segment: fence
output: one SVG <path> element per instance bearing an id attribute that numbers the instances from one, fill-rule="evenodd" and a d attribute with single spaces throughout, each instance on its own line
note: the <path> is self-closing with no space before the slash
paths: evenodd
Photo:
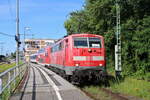
<path id="1" fill-rule="evenodd" d="M 0 100 L 3 99 L 1 100 L 6 99 L 4 100 L 8 99 L 11 93 L 17 86 L 19 82 L 23 76 L 27 68 L 27 66 L 25 62 L 24 64 L 22 64 L 18 66 L 16 66 L 7 70 L 0 74 Z"/>

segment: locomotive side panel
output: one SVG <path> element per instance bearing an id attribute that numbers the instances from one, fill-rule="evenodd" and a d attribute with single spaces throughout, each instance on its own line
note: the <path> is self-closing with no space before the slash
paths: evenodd
<path id="1" fill-rule="evenodd" d="M 66 38 L 65 45 L 65 56 L 64 54 L 65 58 L 65 63 L 66 61 L 65 65 L 67 67 L 68 66 L 72 66 L 72 38 L 70 37 L 69 36 L 67 40 Z"/>
<path id="2" fill-rule="evenodd" d="M 57 67 L 61 69 L 63 69 L 68 63 L 68 59 L 69 61 L 68 57 L 70 52 L 69 51 L 69 46 L 68 39 L 63 39 L 65 40 L 62 40 L 57 43 L 51 47 L 51 52 L 50 56 L 51 60 L 50 64 L 53 66 Z"/>

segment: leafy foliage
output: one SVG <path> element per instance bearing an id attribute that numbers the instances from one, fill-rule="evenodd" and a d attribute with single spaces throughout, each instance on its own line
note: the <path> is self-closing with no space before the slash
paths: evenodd
<path id="1" fill-rule="evenodd" d="M 145 75 L 145 73 L 150 72 L 150 26 L 150 0 L 119 0 L 119 2 L 121 9 L 121 29 L 122 49 L 122 53 L 123 75 Z M 84 9 L 70 13 L 70 19 L 66 20 L 64 24 L 68 34 L 78 33 L 89 32 L 92 34 L 96 34 L 103 35 L 105 38 L 105 42 L 107 54 L 107 62 L 108 68 L 113 67 L 114 65 L 114 46 L 116 43 L 115 29 L 116 25 L 116 13 L 115 0 L 85 0 L 85 2 Z"/>

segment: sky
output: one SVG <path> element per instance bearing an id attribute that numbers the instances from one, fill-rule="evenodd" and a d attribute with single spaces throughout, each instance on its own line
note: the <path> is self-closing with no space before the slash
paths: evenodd
<path id="1" fill-rule="evenodd" d="M 64 22 L 69 16 L 69 14 L 70 12 L 82 9 L 82 8 L 84 4 L 84 0 L 20 0 L 20 15 L 19 13 L 20 21 L 20 34 L 23 34 L 24 32 L 24 27 L 30 27 L 30 30 L 26 30 L 26 34 L 34 34 L 33 36 L 31 35 L 27 36 L 27 38 L 39 38 L 46 39 L 48 38 L 53 39 L 57 39 L 62 38 L 65 34 L 66 36 L 66 31 L 64 27 Z M 0 0 L 0 32 L 6 33 L 10 35 L 15 35 L 16 33 L 16 0 Z M 16 48 L 16 43 L 14 38 L 12 37 L 5 36 L 0 34 L 0 55 L 1 53 L 1 47 L 3 48 L 2 53 L 4 54 L 12 52 L 14 52 Z M 23 35 L 21 35 L 21 41 L 23 41 Z M 2 42 L 3 44 L 3 45 L 1 44 Z"/>

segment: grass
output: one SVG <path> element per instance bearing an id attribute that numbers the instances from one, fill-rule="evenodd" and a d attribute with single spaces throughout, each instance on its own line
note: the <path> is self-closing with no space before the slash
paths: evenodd
<path id="1" fill-rule="evenodd" d="M 0 94 L 0 100 L 9 100 L 10 97 L 16 88 L 19 84 L 19 83 L 22 79 L 23 75 L 20 74 L 20 75 L 16 77 L 16 78 L 10 85 L 10 91 L 9 88 L 6 88 L 3 92 L 1 96 Z"/>
<path id="2" fill-rule="evenodd" d="M 108 88 L 115 92 L 123 93 L 129 95 L 135 96 L 141 98 L 143 98 L 145 100 L 150 100 L 150 82 L 148 82 L 143 80 L 139 80 L 131 78 L 126 78 L 124 81 L 118 84 L 111 84 L 111 86 L 112 87 Z"/>
<path id="3" fill-rule="evenodd" d="M 143 80 L 139 80 L 129 77 L 131 78 L 127 78 L 123 81 L 119 83 L 110 83 L 110 87 L 106 88 L 116 93 L 119 93 L 124 94 L 128 96 L 133 96 L 139 98 L 141 98 L 145 100 L 150 100 L 150 82 Z M 101 90 L 101 88 L 104 86 L 86 86 L 83 88 L 82 89 L 87 92 L 91 95 L 95 97 L 93 98 L 96 98 L 96 100 L 114 100 L 114 98 L 113 98 Z"/>
<path id="4" fill-rule="evenodd" d="M 16 83 L 12 82 L 10 85 L 10 91 L 9 88 L 5 89 L 2 94 L 1 96 L 0 94 L 0 100 L 8 100 L 11 94 L 16 87 L 16 85 L 17 87 L 21 79 L 20 76 L 16 77 L 15 82 Z M 0 65 L 0 72 L 2 72 L 6 70 L 15 66 L 17 64 L 13 63 L 11 64 L 6 64 Z M 23 64 L 23 62 L 19 62 L 19 64 Z M 22 77 L 22 76 L 21 75 L 21 77 Z M 4 84 L 5 84 L 5 83 L 4 82 Z"/>
<path id="5" fill-rule="evenodd" d="M 11 64 L 6 64 L 0 65 L 0 73 L 6 70 L 15 66 L 17 64 L 13 63 Z"/>
<path id="6" fill-rule="evenodd" d="M 18 75 L 18 77 L 16 77 L 16 81 L 11 83 L 10 87 L 10 91 L 9 88 L 5 89 L 3 93 L 2 94 L 0 99 L 5 100 L 9 100 L 9 96 L 10 97 L 12 92 L 13 92 L 16 87 L 16 85 L 17 87 L 21 79 Z"/>
<path id="7" fill-rule="evenodd" d="M 16 63 L 12 63 L 10 64 L 4 64 L 0 65 L 0 73 L 3 72 L 8 69 L 13 67 L 16 66 Z M 19 64 L 22 64 L 24 62 L 19 62 Z"/>
<path id="8" fill-rule="evenodd" d="M 82 89 L 87 92 L 91 95 L 92 95 L 92 98 L 93 96 L 95 100 L 115 100 L 113 98 L 104 92 L 99 89 L 102 87 L 94 86 L 87 86 Z"/>

